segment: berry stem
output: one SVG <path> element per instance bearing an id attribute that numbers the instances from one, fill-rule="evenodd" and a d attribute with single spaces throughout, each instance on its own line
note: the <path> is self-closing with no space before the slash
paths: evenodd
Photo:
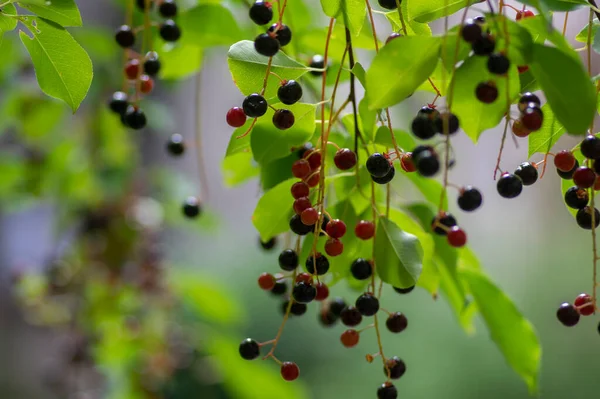
<path id="1" fill-rule="evenodd" d="M 129 0 L 126 5 L 125 18 L 125 23 L 127 26 L 131 26 L 133 18 L 134 0 Z M 129 83 L 127 77 L 128 76 L 123 75 L 122 91 L 126 93 L 128 92 L 128 87 Z M 129 57 L 129 49 L 125 48 L 123 51 L 123 65 L 127 64 Z"/>
<path id="2" fill-rule="evenodd" d="M 254 118 L 252 122 L 248 129 L 242 135 L 236 136 L 236 139 L 240 139 L 248 135 L 252 130 L 257 121 L 258 118 Z"/>
<path id="3" fill-rule="evenodd" d="M 360 138 L 364 145 L 365 144 L 360 131 L 358 123 L 358 113 L 356 101 L 355 82 L 355 75 L 351 71 L 350 76 L 350 89 L 348 99 L 352 103 L 354 126 L 354 151 L 356 155 L 357 159 L 357 164 L 359 159 L 358 148 L 358 139 Z M 350 31 L 346 27 L 346 41 L 348 50 L 349 66 L 350 70 L 352 71 L 354 67 L 355 63 L 354 55 Z M 359 184 L 358 179 L 358 172 L 359 168 L 356 168 L 357 180 L 357 185 Z"/>
<path id="4" fill-rule="evenodd" d="M 399 16 L 399 18 L 402 28 L 404 35 L 407 36 L 408 34 L 405 22 L 403 16 L 401 8 L 401 1 L 399 0 L 395 0 Z"/>
<path id="5" fill-rule="evenodd" d="M 562 33 L 563 36 L 565 36 L 567 28 L 569 14 L 568 10 L 565 14 L 563 26 Z"/>

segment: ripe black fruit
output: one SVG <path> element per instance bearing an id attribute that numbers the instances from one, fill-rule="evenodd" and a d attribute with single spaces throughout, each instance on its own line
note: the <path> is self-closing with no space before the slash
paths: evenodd
<path id="1" fill-rule="evenodd" d="M 440 114 L 439 118 L 435 119 L 436 128 L 438 133 L 445 135 L 446 133 L 451 135 L 456 133 L 459 129 L 459 120 L 457 116 L 449 112 L 445 112 Z"/>
<path id="2" fill-rule="evenodd" d="M 347 305 L 346 305 L 345 301 L 341 298 L 335 298 L 329 302 L 329 311 L 333 313 L 335 315 L 339 317 L 344 309 L 345 309 Z"/>
<path id="3" fill-rule="evenodd" d="M 181 35 L 181 31 L 178 25 L 172 20 L 167 20 L 159 26 L 159 33 L 161 37 L 164 41 L 170 42 L 174 42 L 180 39 Z"/>
<path id="4" fill-rule="evenodd" d="M 141 129 L 145 127 L 147 123 L 146 115 L 140 108 L 132 105 L 129 105 L 126 110 L 125 114 L 123 116 L 125 122 L 127 126 L 133 129 L 137 130 Z"/>
<path id="5" fill-rule="evenodd" d="M 315 257 L 312 255 L 307 258 L 305 265 L 308 272 L 312 274 L 322 275 L 326 274 L 330 267 L 328 259 L 323 254 L 318 253 Z M 314 272 L 316 268 L 316 273 Z"/>
<path id="6" fill-rule="evenodd" d="M 417 117 L 427 117 L 431 120 L 434 120 L 438 118 L 440 114 L 438 110 L 432 107 L 427 106 L 423 106 L 417 113 Z"/>
<path id="7" fill-rule="evenodd" d="M 558 169 L 557 170 L 558 175 L 563 179 L 567 180 L 572 179 L 573 176 L 575 172 L 579 167 L 579 163 L 576 159 L 575 164 L 571 170 L 567 172 L 562 171 Z"/>
<path id="8" fill-rule="evenodd" d="M 301 303 L 308 303 L 314 300 L 316 296 L 316 288 L 311 284 L 304 282 L 300 282 L 295 284 L 292 291 L 292 295 L 295 301 Z"/>
<path id="9" fill-rule="evenodd" d="M 260 354 L 260 348 L 259 344 L 255 341 L 249 338 L 247 338 L 240 343 L 239 348 L 239 352 L 242 358 L 246 360 L 252 360 L 257 358 Z"/>
<path id="10" fill-rule="evenodd" d="M 468 212 L 473 211 L 477 209 L 481 206 L 482 202 L 482 196 L 479 190 L 471 186 L 466 186 L 461 192 L 457 200 L 459 208 L 463 210 Z"/>
<path id="11" fill-rule="evenodd" d="M 581 152 L 586 158 L 591 159 L 596 159 L 600 158 L 600 139 L 592 135 L 588 135 L 581 143 L 580 146 Z"/>
<path id="12" fill-rule="evenodd" d="M 363 258 L 358 258 L 352 263 L 351 268 L 351 273 L 354 278 L 358 280 L 364 280 L 369 278 L 372 274 L 372 267 L 371 263 L 367 260 Z"/>
<path id="13" fill-rule="evenodd" d="M 581 228 L 591 230 L 592 228 L 592 211 L 590 206 L 586 206 L 578 211 L 576 215 L 576 222 Z M 600 224 L 600 213 L 598 209 L 594 208 L 594 222 L 596 229 Z"/>
<path id="14" fill-rule="evenodd" d="M 307 309 L 308 309 L 307 305 L 303 303 L 299 303 L 292 300 L 292 302 L 290 310 L 290 314 L 296 316 L 300 316 L 306 313 Z M 285 316 L 285 314 L 289 305 L 289 300 L 282 302 L 282 312 Z"/>
<path id="15" fill-rule="evenodd" d="M 428 145 L 420 145 L 416 147 L 415 147 L 412 152 L 412 155 L 413 163 L 417 157 L 418 158 L 422 152 L 427 151 L 434 153 L 435 151 L 433 147 Z"/>
<path id="16" fill-rule="evenodd" d="M 538 177 L 538 173 L 537 169 L 534 165 L 529 162 L 522 162 L 519 166 L 514 173 L 515 175 L 521 178 L 523 185 L 528 186 L 533 184 L 537 181 Z"/>
<path id="17" fill-rule="evenodd" d="M 580 314 L 574 306 L 568 303 L 562 303 L 558 309 L 556 314 L 559 321 L 564 325 L 568 327 L 572 327 L 578 323 L 580 318 Z"/>
<path id="18" fill-rule="evenodd" d="M 128 95 L 125 93 L 120 91 L 116 91 L 112 96 L 109 102 L 109 108 L 114 112 L 120 115 L 124 115 L 129 105 L 128 99 Z"/>
<path id="19" fill-rule="evenodd" d="M 171 155 L 175 156 L 179 156 L 183 154 L 185 150 L 185 147 L 182 135 L 177 133 L 172 135 L 171 136 L 167 143 L 167 150 Z"/>
<path id="20" fill-rule="evenodd" d="M 527 109 L 528 104 L 533 103 L 537 105 L 538 107 L 541 106 L 541 102 L 538 96 L 530 92 L 527 92 L 523 94 L 519 100 L 518 107 L 521 112 L 525 110 L 526 107 Z"/>
<path id="21" fill-rule="evenodd" d="M 257 1 L 250 7 L 249 14 L 252 21 L 258 25 L 264 25 L 269 23 L 273 17 L 273 13 L 271 5 L 266 2 L 262 1 Z"/>
<path id="22" fill-rule="evenodd" d="M 566 205 L 574 209 L 582 209 L 588 204 L 589 200 L 589 196 L 587 190 L 574 186 L 566 190 L 564 198 Z"/>
<path id="23" fill-rule="evenodd" d="M 483 82 L 478 85 L 475 90 L 476 98 L 483 103 L 488 104 L 495 102 L 498 97 L 499 93 L 496 84 L 492 81 L 487 82 Z"/>
<path id="24" fill-rule="evenodd" d="M 394 10 L 397 9 L 397 5 L 396 0 L 378 0 L 378 4 L 383 8 L 390 10 Z M 401 0 L 397 2 L 401 4 Z"/>
<path id="25" fill-rule="evenodd" d="M 500 75 L 505 75 L 508 71 L 510 66 L 510 62 L 508 58 L 503 54 L 499 53 L 491 54 L 488 59 L 487 66 L 489 72 L 493 74 Z"/>
<path id="26" fill-rule="evenodd" d="M 394 379 L 398 379 L 404 375 L 406 371 L 406 364 L 401 359 L 396 356 L 387 359 L 384 368 L 384 374 L 387 378 L 389 373 L 389 378 Z"/>
<path id="27" fill-rule="evenodd" d="M 242 107 L 244 112 L 248 117 L 252 118 L 256 118 L 262 116 L 266 113 L 268 106 L 267 102 L 264 97 L 258 94 L 254 93 L 249 95 L 243 100 Z"/>
<path id="28" fill-rule="evenodd" d="M 373 316 L 378 312 L 379 308 L 379 301 L 373 294 L 369 293 L 365 293 L 357 298 L 355 305 L 356 307 L 363 316 Z"/>
<path id="29" fill-rule="evenodd" d="M 300 215 L 296 214 L 291 218 L 291 219 L 289 223 L 290 228 L 295 234 L 303 236 L 314 230 L 314 227 L 305 225 L 302 223 Z"/>
<path id="30" fill-rule="evenodd" d="M 291 271 L 295 270 L 298 265 L 299 260 L 298 255 L 294 250 L 290 249 L 286 249 L 281 252 L 278 259 L 279 265 L 281 269 L 287 271 Z"/>
<path id="31" fill-rule="evenodd" d="M 475 41 L 472 45 L 472 49 L 475 55 L 482 56 L 486 56 L 492 54 L 495 48 L 496 43 L 494 38 L 488 34 L 484 34 L 482 37 Z"/>
<path id="32" fill-rule="evenodd" d="M 397 399 L 398 394 L 397 391 L 396 387 L 392 384 L 388 382 L 383 384 L 378 388 L 377 393 L 377 398 L 380 399 Z"/>
<path id="33" fill-rule="evenodd" d="M 446 213 L 443 215 L 438 219 L 437 220 L 437 224 L 435 228 L 434 227 L 434 232 L 439 235 L 447 235 L 447 231 L 443 229 L 443 228 L 438 225 L 441 225 L 450 228 L 456 226 L 457 222 L 455 218 L 450 213 Z M 432 221 L 432 227 L 436 221 L 436 220 L 435 216 Z"/>
<path id="34" fill-rule="evenodd" d="M 264 250 L 270 250 L 274 248 L 277 243 L 277 241 L 276 237 L 273 237 L 266 241 L 261 241 L 263 240 L 259 239 L 259 242 L 261 246 Z"/>
<path id="35" fill-rule="evenodd" d="M 372 176 L 371 177 L 373 181 L 374 182 L 378 184 L 387 184 L 392 181 L 395 176 L 395 167 L 391 166 L 389 171 L 388 172 L 384 177 L 380 178 Z"/>
<path id="36" fill-rule="evenodd" d="M 325 67 L 324 57 L 320 55 L 316 55 L 314 56 L 313 56 L 309 64 L 310 69 L 311 68 L 318 69 L 324 69 Z M 314 76 L 319 76 L 323 75 L 323 71 L 310 71 L 310 73 Z"/>
<path id="37" fill-rule="evenodd" d="M 271 57 L 275 55 L 279 50 L 280 46 L 279 41 L 267 33 L 264 33 L 259 35 L 255 38 L 254 45 L 256 51 L 260 54 L 267 57 Z"/>
<path id="38" fill-rule="evenodd" d="M 274 24 L 269 27 L 268 32 L 274 33 L 276 39 L 278 40 L 281 47 L 285 46 L 291 42 L 292 36 L 292 32 L 288 26 L 283 24 L 277 30 L 278 24 Z"/>
<path id="39" fill-rule="evenodd" d="M 295 119 L 294 115 L 291 110 L 285 109 L 279 109 L 275 111 L 273 116 L 272 121 L 275 127 L 281 130 L 286 130 L 290 128 L 294 125 Z"/>
<path id="40" fill-rule="evenodd" d="M 368 158 L 366 163 L 366 167 L 371 176 L 375 177 L 382 178 L 388 174 L 391 167 L 389 160 L 381 153 L 372 153 Z"/>
<path id="41" fill-rule="evenodd" d="M 286 105 L 290 105 L 295 103 L 301 99 L 303 92 L 302 87 L 297 81 L 293 80 L 287 81 L 279 87 L 277 94 L 279 101 Z"/>
<path id="42" fill-rule="evenodd" d="M 160 70 L 161 64 L 159 58 L 158 53 L 154 51 L 147 53 L 145 59 L 143 66 L 144 68 L 144 73 L 152 77 L 157 75 Z"/>
<path id="43" fill-rule="evenodd" d="M 461 29 L 461 35 L 464 40 L 469 43 L 473 43 L 482 38 L 483 31 L 480 25 L 471 19 L 468 19 Z"/>
<path id="44" fill-rule="evenodd" d="M 520 177 L 513 174 L 505 173 L 498 179 L 497 185 L 497 190 L 500 195 L 505 198 L 514 198 L 518 196 L 521 192 L 523 187 L 523 183 Z"/>
<path id="45" fill-rule="evenodd" d="M 272 295 L 279 296 L 285 294 L 287 291 L 287 284 L 283 281 L 277 281 L 274 286 L 270 291 Z"/>
<path id="46" fill-rule="evenodd" d="M 116 32 L 115 39 L 118 45 L 123 48 L 128 48 L 133 46 L 135 42 L 135 35 L 130 26 L 126 25 L 122 25 Z"/>
<path id="47" fill-rule="evenodd" d="M 390 332 L 395 333 L 399 333 L 403 331 L 407 328 L 408 321 L 405 315 L 399 312 L 390 314 L 386 322 L 386 326 Z"/>
<path id="48" fill-rule="evenodd" d="M 433 121 L 426 115 L 423 116 L 419 115 L 412 120 L 411 129 L 414 135 L 418 138 L 425 140 L 432 138 L 436 133 L 436 127 Z"/>
<path id="49" fill-rule="evenodd" d="M 393 287 L 394 291 L 400 294 L 407 294 L 413 291 L 415 287 L 416 286 L 412 286 L 412 287 L 405 288 L 401 288 Z M 456 224 L 455 222 L 454 225 Z"/>
<path id="50" fill-rule="evenodd" d="M 430 177 L 435 175 L 439 171 L 440 167 L 438 155 L 429 151 L 425 151 L 420 153 L 417 158 L 413 157 L 413 161 L 417 170 L 419 174 L 425 177 Z"/>
<path id="51" fill-rule="evenodd" d="M 163 0 L 160 4 L 158 9 L 161 16 L 165 18 L 171 18 L 176 16 L 177 14 L 177 5 L 175 0 Z"/>
<path id="52" fill-rule="evenodd" d="M 340 315 L 340 318 L 345 326 L 352 327 L 356 326 L 360 324 L 362 320 L 362 315 L 360 311 L 355 307 L 351 306 L 343 309 Z"/>
<path id="53" fill-rule="evenodd" d="M 194 218 L 198 216 L 201 212 L 201 208 L 199 199 L 197 197 L 191 196 L 187 198 L 186 199 L 182 207 L 182 211 L 185 216 L 189 218 Z"/>

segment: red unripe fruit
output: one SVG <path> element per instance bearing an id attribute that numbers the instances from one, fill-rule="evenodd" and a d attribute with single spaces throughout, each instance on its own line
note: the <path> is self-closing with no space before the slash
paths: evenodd
<path id="1" fill-rule="evenodd" d="M 226 120 L 229 126 L 236 128 L 243 126 L 245 123 L 247 118 L 242 108 L 237 107 L 233 107 L 227 112 L 226 116 Z"/>
<path id="2" fill-rule="evenodd" d="M 404 153 L 401 158 L 400 164 L 402 169 L 406 172 L 410 173 L 416 171 L 416 167 L 413 161 L 411 152 L 407 153 Z"/>
<path id="3" fill-rule="evenodd" d="M 132 59 L 127 62 L 127 63 L 125 67 L 125 73 L 126 77 L 130 80 L 136 80 L 140 71 L 140 63 L 138 59 Z"/>
<path id="4" fill-rule="evenodd" d="M 293 208 L 296 214 L 301 215 L 303 211 L 311 207 L 312 205 L 310 199 L 307 197 L 302 197 L 297 199 L 296 199 L 293 204 Z"/>
<path id="5" fill-rule="evenodd" d="M 523 112 L 521 118 L 524 127 L 531 131 L 536 131 L 540 129 L 543 123 L 543 115 L 541 110 L 536 106 L 534 107 L 527 107 Z"/>
<path id="6" fill-rule="evenodd" d="M 360 220 L 357 224 L 355 228 L 355 235 L 359 238 L 363 240 L 365 240 L 369 239 L 373 237 L 375 233 L 375 227 L 374 223 L 369 221 L 364 220 Z"/>
<path id="7" fill-rule="evenodd" d="M 317 293 L 315 299 L 318 301 L 322 301 L 328 298 L 329 294 L 329 291 L 328 286 L 321 282 L 318 282 L 315 287 L 316 287 Z"/>
<path id="8" fill-rule="evenodd" d="M 525 18 L 530 18 L 535 16 L 535 14 L 530 10 L 525 10 L 523 11 L 517 12 L 516 19 L 518 21 Z"/>
<path id="9" fill-rule="evenodd" d="M 350 348 L 355 346 L 358 344 L 360 336 L 358 332 L 356 330 L 352 329 L 348 329 L 341 334 L 340 339 L 342 343 L 346 348 Z"/>
<path id="10" fill-rule="evenodd" d="M 146 94 L 150 93 L 153 89 L 154 85 L 154 81 L 153 80 L 150 76 L 146 75 L 142 75 L 141 77 L 140 75 L 140 91 L 145 94 Z"/>
<path id="11" fill-rule="evenodd" d="M 563 150 L 555 155 L 554 160 L 554 164 L 559 171 L 568 172 L 572 170 L 576 163 L 576 159 L 572 152 L 567 150 Z"/>
<path id="12" fill-rule="evenodd" d="M 576 169 L 573 175 L 573 180 L 575 184 L 580 188 L 585 189 L 594 186 L 596 179 L 596 175 L 594 171 L 590 168 L 583 166 Z"/>
<path id="13" fill-rule="evenodd" d="M 301 159 L 296 161 L 292 164 L 292 174 L 296 177 L 302 179 L 303 179 L 309 176 L 311 172 L 311 168 L 309 163 L 306 159 Z"/>
<path id="14" fill-rule="evenodd" d="M 517 68 L 519 73 L 522 74 L 528 71 L 529 70 L 529 66 L 527 65 L 523 65 L 525 66 L 518 66 Z"/>
<path id="15" fill-rule="evenodd" d="M 343 170 L 348 170 L 354 167 L 357 162 L 357 158 L 355 152 L 347 148 L 342 148 L 337 151 L 334 157 L 334 162 L 338 169 Z"/>
<path id="16" fill-rule="evenodd" d="M 315 187 L 319 185 L 320 181 L 320 171 L 315 171 L 317 172 L 313 172 L 309 178 L 305 180 L 309 187 Z"/>
<path id="17" fill-rule="evenodd" d="M 447 238 L 449 244 L 453 247 L 462 247 L 466 244 L 467 240 L 467 238 L 466 234 L 462 229 L 457 226 L 454 226 L 448 231 Z"/>
<path id="18" fill-rule="evenodd" d="M 580 314 L 585 316 L 592 315 L 595 309 L 593 302 L 593 298 L 588 294 L 582 293 L 575 299 L 574 304 Z"/>
<path id="19" fill-rule="evenodd" d="M 303 158 L 307 160 L 312 170 L 316 170 L 317 169 L 321 166 L 322 160 L 322 155 L 320 151 L 318 150 L 306 150 L 303 155 Z"/>
<path id="20" fill-rule="evenodd" d="M 264 290 L 269 291 L 274 287 L 276 282 L 274 276 L 268 273 L 263 273 L 259 276 L 258 281 L 259 287 Z"/>
<path id="21" fill-rule="evenodd" d="M 315 209 L 311 207 L 310 207 L 306 209 L 300 214 L 302 223 L 307 226 L 312 226 L 318 221 L 319 215 L 318 211 Z"/>
<path id="22" fill-rule="evenodd" d="M 297 182 L 292 185 L 291 189 L 292 197 L 296 199 L 304 197 L 308 197 L 310 192 L 310 189 L 306 183 L 302 182 Z"/>
<path id="23" fill-rule="evenodd" d="M 331 239 L 327 240 L 324 247 L 327 254 L 332 257 L 340 255 L 343 251 L 343 244 L 339 239 L 333 238 L 329 238 Z"/>
<path id="24" fill-rule="evenodd" d="M 300 373 L 299 368 L 295 363 L 291 362 L 284 362 L 281 366 L 281 374 L 284 380 L 288 381 L 292 381 L 297 379 Z"/>
<path id="25" fill-rule="evenodd" d="M 512 131 L 515 135 L 516 136 L 522 138 L 527 137 L 531 132 L 530 130 L 526 129 L 521 120 L 515 120 L 513 123 L 512 127 Z"/>
<path id="26" fill-rule="evenodd" d="M 312 284 L 313 280 L 313 275 L 312 275 L 308 273 L 301 273 L 297 275 L 295 281 L 297 283 L 304 282 L 310 284 Z"/>
<path id="27" fill-rule="evenodd" d="M 338 219 L 333 219 L 328 222 L 325 229 L 327 234 L 332 238 L 340 238 L 344 236 L 346 232 L 346 226 L 344 222 Z"/>

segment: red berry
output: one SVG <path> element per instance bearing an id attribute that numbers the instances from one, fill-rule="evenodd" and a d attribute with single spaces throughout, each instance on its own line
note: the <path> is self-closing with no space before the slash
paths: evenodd
<path id="1" fill-rule="evenodd" d="M 541 110 L 535 104 L 531 104 L 534 106 L 528 106 L 524 110 L 521 117 L 522 123 L 525 128 L 531 131 L 536 131 L 540 129 L 543 123 L 543 114 Z"/>
<path id="2" fill-rule="evenodd" d="M 528 18 L 533 17 L 536 15 L 530 10 L 525 10 L 521 12 L 517 12 L 516 19 L 517 21 L 522 19 L 524 18 Z"/>
<path id="3" fill-rule="evenodd" d="M 315 209 L 311 207 L 307 208 L 308 209 L 303 210 L 301 214 L 300 213 L 302 223 L 307 226 L 312 226 L 318 221 L 319 215 L 318 211 Z"/>
<path id="4" fill-rule="evenodd" d="M 373 237 L 375 233 L 375 227 L 374 223 L 369 221 L 364 220 L 360 220 L 357 224 L 355 228 L 355 235 L 359 238 L 363 240 L 365 240 L 369 239 Z"/>
<path id="5" fill-rule="evenodd" d="M 327 234 L 332 238 L 340 238 L 344 236 L 346 232 L 346 226 L 344 222 L 338 219 L 333 219 L 328 222 L 325 229 Z"/>
<path id="6" fill-rule="evenodd" d="M 303 156 L 304 160 L 305 159 L 309 162 L 311 169 L 314 170 L 318 169 L 321 165 L 322 161 L 322 155 L 320 151 L 316 150 L 306 150 Z"/>
<path id="7" fill-rule="evenodd" d="M 302 212 L 312 206 L 310 199 L 307 197 L 303 197 L 296 199 L 293 204 L 293 208 L 296 214 L 301 215 Z"/>
<path id="8" fill-rule="evenodd" d="M 268 273 L 263 273 L 259 276 L 258 281 L 258 283 L 261 289 L 268 291 L 269 291 L 274 287 L 276 282 L 274 276 Z"/>
<path id="9" fill-rule="evenodd" d="M 416 167 L 413 161 L 412 154 L 411 152 L 407 153 L 404 153 L 401 158 L 401 166 L 404 171 L 409 173 L 414 172 L 416 171 Z"/>
<path id="10" fill-rule="evenodd" d="M 531 132 L 531 131 L 525 128 L 521 120 L 515 120 L 513 123 L 512 127 L 512 131 L 515 135 L 516 136 L 522 138 L 527 137 Z"/>
<path id="11" fill-rule="evenodd" d="M 453 247 L 461 247 L 465 245 L 467 240 L 467 238 L 466 234 L 462 229 L 457 226 L 454 226 L 448 231 L 447 238 L 449 244 Z"/>
<path id="12" fill-rule="evenodd" d="M 140 75 L 140 91 L 145 94 L 146 94 L 150 93 L 153 89 L 154 85 L 154 81 L 153 80 L 150 76 L 146 75 L 142 75 L 141 77 Z"/>
<path id="13" fill-rule="evenodd" d="M 242 108 L 237 107 L 233 107 L 227 112 L 226 116 L 226 120 L 228 124 L 232 127 L 236 128 L 240 127 L 244 125 L 246 121 L 246 116 Z"/>
<path id="14" fill-rule="evenodd" d="M 311 168 L 309 163 L 306 159 L 301 159 L 296 161 L 292 164 L 292 174 L 296 177 L 302 179 L 303 179 L 309 176 L 311 172 Z"/>
<path id="15" fill-rule="evenodd" d="M 556 154 L 554 160 L 554 164 L 559 171 L 567 172 L 571 171 L 575 165 L 576 159 L 570 150 L 563 150 Z"/>
<path id="16" fill-rule="evenodd" d="M 311 284 L 313 280 L 313 275 L 308 273 L 301 273 L 297 275 L 295 279 L 295 283 L 298 283 L 303 282 Z"/>
<path id="17" fill-rule="evenodd" d="M 316 172 L 313 172 L 307 180 L 306 178 L 306 182 L 310 188 L 315 187 L 319 185 L 320 181 L 320 171 Z"/>
<path id="18" fill-rule="evenodd" d="M 588 294 L 582 293 L 575 299 L 574 304 L 580 314 L 585 316 L 592 315 L 595 309 L 593 302 L 593 298 Z"/>
<path id="19" fill-rule="evenodd" d="M 140 64 L 138 59 L 132 59 L 127 62 L 127 63 L 125 67 L 125 74 L 128 79 L 133 80 L 137 79 L 140 69 Z"/>
<path id="20" fill-rule="evenodd" d="M 356 330 L 352 329 L 348 329 L 342 333 L 340 339 L 342 343 L 345 347 L 350 348 L 355 346 L 358 344 L 360 335 L 359 334 Z"/>
<path id="21" fill-rule="evenodd" d="M 527 65 L 523 65 L 525 66 L 518 66 L 517 68 L 519 73 L 522 74 L 528 71 L 529 70 L 529 66 Z"/>
<path id="22" fill-rule="evenodd" d="M 297 182 L 292 185 L 291 189 L 292 197 L 296 199 L 309 196 L 310 189 L 306 183 L 302 182 Z"/>
<path id="23" fill-rule="evenodd" d="M 347 148 L 342 148 L 337 151 L 334 157 L 334 162 L 338 169 L 343 170 L 348 170 L 354 167 L 357 162 L 357 158 L 355 153 L 351 150 Z"/>
<path id="24" fill-rule="evenodd" d="M 329 294 L 329 291 L 328 286 L 321 282 L 318 282 L 316 285 L 317 294 L 315 298 L 318 301 L 322 301 L 328 298 Z"/>
<path id="25" fill-rule="evenodd" d="M 584 189 L 592 187 L 595 183 L 596 179 L 596 175 L 593 169 L 583 166 L 576 169 L 573 175 L 573 180 L 576 185 L 580 188 Z"/>
<path id="26" fill-rule="evenodd" d="M 291 362 L 283 362 L 281 366 L 281 374 L 284 380 L 288 381 L 292 381 L 298 378 L 299 374 L 300 373 L 299 368 L 295 363 Z"/>
<path id="27" fill-rule="evenodd" d="M 336 256 L 340 255 L 343 251 L 343 244 L 339 239 L 335 238 L 331 238 L 326 241 L 325 246 L 325 251 L 328 255 L 333 257 Z"/>

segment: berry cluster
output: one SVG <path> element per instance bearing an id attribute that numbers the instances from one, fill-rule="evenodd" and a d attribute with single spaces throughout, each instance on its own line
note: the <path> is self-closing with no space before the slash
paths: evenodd
<path id="1" fill-rule="evenodd" d="M 575 298 L 573 304 L 566 302 L 560 305 L 556 313 L 557 318 L 564 326 L 571 327 L 577 325 L 581 315 L 585 316 L 589 316 L 595 313 L 596 309 L 593 297 L 585 293 L 583 293 Z M 600 334 L 600 322 L 598 325 L 598 331 Z"/>

